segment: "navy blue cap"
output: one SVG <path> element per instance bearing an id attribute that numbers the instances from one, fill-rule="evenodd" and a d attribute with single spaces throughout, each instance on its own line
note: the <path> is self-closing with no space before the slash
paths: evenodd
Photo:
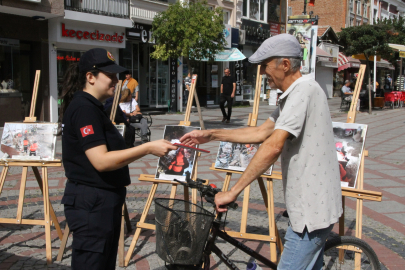
<path id="1" fill-rule="evenodd" d="M 81 57 L 79 63 L 79 72 L 85 72 L 96 69 L 110 73 L 121 73 L 127 71 L 127 69 L 123 67 L 116 64 L 114 56 L 106 50 L 101 48 L 94 48 L 84 53 Z"/>

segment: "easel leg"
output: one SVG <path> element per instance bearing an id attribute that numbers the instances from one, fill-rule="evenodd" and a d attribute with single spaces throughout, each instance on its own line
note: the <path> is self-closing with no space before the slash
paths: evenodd
<path id="1" fill-rule="evenodd" d="M 152 187 L 150 192 L 144 209 L 140 219 L 139 223 L 143 223 L 145 220 L 148 213 L 154 197 L 157 189 L 158 184 L 157 183 L 153 183 Z M 125 258 L 125 266 L 128 266 L 129 262 L 131 258 L 142 229 L 138 227 L 137 228 Z"/>
<path id="2" fill-rule="evenodd" d="M 124 210 L 124 217 L 127 229 L 127 231 L 128 233 L 132 231 L 132 227 L 130 222 L 129 213 L 127 207 L 126 202 L 124 202 L 124 206 L 122 207 L 124 207 L 123 212 Z"/>
<path id="3" fill-rule="evenodd" d="M 124 267 L 124 252 L 125 254 L 124 245 L 125 226 L 125 204 L 125 202 L 122 208 L 122 212 L 121 225 L 119 241 L 118 250 L 118 259 L 119 265 L 120 267 Z"/>
<path id="4" fill-rule="evenodd" d="M 63 236 L 63 234 L 61 230 L 60 225 L 58 221 L 51 203 L 49 203 L 50 208 L 50 212 L 53 223 L 58 234 L 59 239 L 62 240 Z M 39 173 L 38 168 L 33 166 L 32 169 L 42 193 L 43 193 L 43 186 L 42 179 Z"/>
<path id="5" fill-rule="evenodd" d="M 63 255 L 64 254 L 67 242 L 70 231 L 69 227 L 66 221 L 66 224 L 62 240 L 61 239 L 61 243 L 58 254 L 56 261 L 62 261 Z"/>
<path id="6" fill-rule="evenodd" d="M 248 210 L 250 191 L 250 185 L 248 185 L 244 190 L 243 207 L 242 211 L 241 224 L 241 233 L 246 233 L 247 223 Z"/>
<path id="7" fill-rule="evenodd" d="M 362 215 L 363 203 L 363 199 L 357 199 L 356 208 L 356 232 L 355 236 L 360 239 L 362 238 Z M 364 177 L 364 153 L 363 153 L 361 161 L 357 186 L 358 189 L 363 189 Z M 361 269 L 361 253 L 355 253 L 355 269 L 357 270 Z"/>
<path id="8" fill-rule="evenodd" d="M 22 171 L 22 175 L 21 180 L 19 198 L 18 202 L 17 215 L 17 223 L 20 224 L 21 224 L 22 220 L 23 202 L 24 202 L 26 183 L 28 167 L 26 166 L 24 166 Z M 44 201 L 44 205 L 45 207 L 45 203 Z"/>
<path id="9" fill-rule="evenodd" d="M 225 178 L 224 184 L 222 190 L 222 192 L 228 191 L 230 183 L 231 177 L 232 177 L 232 173 L 227 172 Z"/>
<path id="10" fill-rule="evenodd" d="M 345 198 L 346 197 L 342 196 L 342 204 L 343 212 L 340 218 L 339 219 L 339 234 L 340 236 L 344 236 L 344 228 L 345 204 Z M 345 250 L 341 249 L 339 251 L 339 262 L 342 263 L 344 262 L 344 251 Z"/>
<path id="11" fill-rule="evenodd" d="M 8 166 L 4 166 L 1 173 L 0 180 L 0 195 L 2 191 L 2 189 L 5 181 L 6 175 L 7 177 L 8 168 L 9 168 Z"/>
<path id="12" fill-rule="evenodd" d="M 274 199 L 272 195 L 273 193 L 273 181 L 272 179 L 268 179 L 267 184 L 267 198 L 269 225 L 269 230 L 270 236 L 277 237 L 277 233 L 276 231 L 277 229 L 275 225 L 274 203 Z M 270 260 L 275 263 L 277 263 L 277 249 L 276 242 L 270 242 Z"/>
<path id="13" fill-rule="evenodd" d="M 42 167 L 43 181 L 43 188 L 44 208 L 45 228 L 46 249 L 46 257 L 47 263 L 48 265 L 52 263 L 51 239 L 50 220 L 50 209 L 49 204 L 50 206 L 49 196 L 47 167 Z"/>

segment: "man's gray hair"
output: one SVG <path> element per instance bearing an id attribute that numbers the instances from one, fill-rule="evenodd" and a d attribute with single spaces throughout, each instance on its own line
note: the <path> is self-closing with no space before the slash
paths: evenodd
<path id="1" fill-rule="evenodd" d="M 301 59 L 297 58 L 280 57 L 277 62 L 277 66 L 280 65 L 283 59 L 288 59 L 291 65 L 290 69 L 292 72 L 296 72 L 300 70 L 301 64 Z"/>

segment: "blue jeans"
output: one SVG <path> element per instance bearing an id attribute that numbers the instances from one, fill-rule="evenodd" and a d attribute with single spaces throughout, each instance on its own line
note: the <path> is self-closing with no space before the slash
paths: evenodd
<path id="1" fill-rule="evenodd" d="M 323 253 L 326 240 L 333 228 L 334 224 L 331 224 L 328 228 L 316 230 L 310 233 L 308 233 L 306 226 L 302 233 L 298 233 L 293 231 L 289 225 L 285 238 L 285 243 L 283 252 L 278 265 L 278 270 L 297 270 L 301 269 L 310 270 L 320 270 L 323 266 Z"/>

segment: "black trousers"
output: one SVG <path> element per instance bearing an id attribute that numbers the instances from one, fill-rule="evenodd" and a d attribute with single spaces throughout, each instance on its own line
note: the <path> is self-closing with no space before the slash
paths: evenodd
<path id="1" fill-rule="evenodd" d="M 115 269 L 118 245 L 120 232 L 122 207 L 125 200 L 126 192 L 126 187 L 110 190 L 102 189 L 75 183 L 68 181 L 66 185 L 64 196 L 61 201 L 64 206 L 65 216 L 70 229 L 73 233 L 72 254 L 72 259 L 71 266 L 73 270 L 84 269 L 88 270 L 92 269 L 103 270 Z"/>
<path id="2" fill-rule="evenodd" d="M 229 96 L 227 95 L 221 94 L 220 97 L 220 108 L 222 112 L 224 118 L 230 120 L 232 111 L 233 99 L 229 94 Z M 227 102 L 228 114 L 226 114 L 225 109 L 225 102 Z"/>

